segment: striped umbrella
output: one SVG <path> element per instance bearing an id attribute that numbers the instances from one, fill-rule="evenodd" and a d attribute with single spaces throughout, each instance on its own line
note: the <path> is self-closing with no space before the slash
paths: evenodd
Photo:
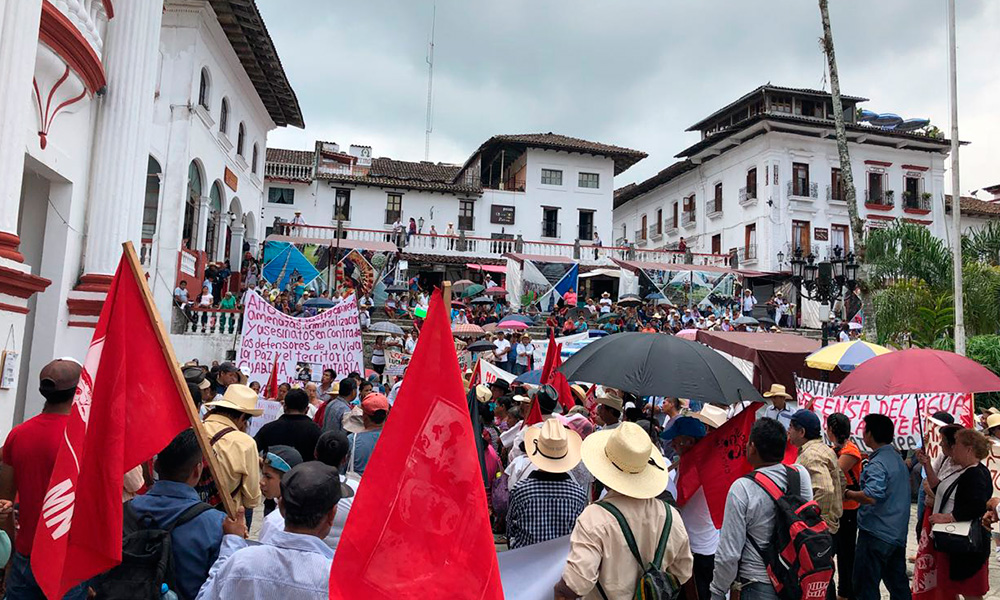
<path id="1" fill-rule="evenodd" d="M 823 348 L 813 353 L 806 358 L 806 364 L 811 367 L 823 370 L 831 371 L 839 368 L 841 371 L 848 372 L 852 371 L 860 364 L 873 357 L 891 352 L 891 350 L 882 346 L 859 340 L 838 343 Z"/>
<path id="2" fill-rule="evenodd" d="M 482 335 L 486 332 L 480 326 L 472 324 L 457 324 L 452 326 L 452 333 L 456 336 L 469 336 Z"/>

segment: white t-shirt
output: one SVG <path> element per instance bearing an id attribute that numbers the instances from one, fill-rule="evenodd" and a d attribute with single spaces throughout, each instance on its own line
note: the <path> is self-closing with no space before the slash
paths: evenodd
<path id="1" fill-rule="evenodd" d="M 613 304 L 611 298 L 603 298 L 599 301 L 600 305 L 600 313 L 610 313 L 612 305 Z"/>
<path id="2" fill-rule="evenodd" d="M 847 332 L 843 331 L 841 331 L 838 338 L 840 342 L 846 342 L 850 341 L 850 336 Z"/>
<path id="3" fill-rule="evenodd" d="M 715 555 L 719 542 L 719 530 L 715 528 L 704 493 L 703 488 L 699 488 L 686 504 L 678 509 L 688 534 L 692 553 L 709 556 Z M 676 471 L 672 471 L 667 488 L 676 499 L 677 494 L 676 483 Z"/>
<path id="4" fill-rule="evenodd" d="M 501 340 L 497 340 L 494 342 L 494 346 L 497 351 L 500 351 L 495 353 L 496 360 L 499 362 L 505 362 L 507 359 L 507 355 L 511 347 L 511 345 L 509 341 L 505 339 Z"/>
<path id="5" fill-rule="evenodd" d="M 407 337 L 404 344 L 404 351 L 409 354 L 413 354 L 417 342 L 411 337 Z"/>
<path id="6" fill-rule="evenodd" d="M 753 309 L 753 307 L 757 304 L 757 300 L 754 296 L 750 295 L 751 296 L 744 296 L 741 300 L 741 306 L 744 314 L 749 316 Z"/>
<path id="7" fill-rule="evenodd" d="M 329 534 L 323 540 L 326 545 L 336 552 L 340 538 L 354 500 L 354 496 L 347 498 L 342 498 L 338 503 L 334 522 Z M 285 523 L 280 510 L 276 509 L 266 516 L 261 526 L 260 539 L 264 540 L 271 530 L 284 531 Z M 356 495 L 361 479 L 354 477 L 341 477 L 341 481 L 353 490 Z"/>
<path id="8" fill-rule="evenodd" d="M 525 366 L 529 365 L 529 358 L 533 355 L 535 350 L 534 346 L 530 343 L 526 345 L 519 342 L 516 347 L 516 351 L 517 355 L 516 360 L 517 364 Z"/>

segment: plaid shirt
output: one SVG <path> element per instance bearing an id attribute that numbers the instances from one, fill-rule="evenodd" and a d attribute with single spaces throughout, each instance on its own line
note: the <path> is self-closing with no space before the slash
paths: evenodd
<path id="1" fill-rule="evenodd" d="M 508 544 L 511 549 L 539 543 L 568 535 L 572 532 L 577 518 L 586 506 L 587 498 L 583 488 L 574 482 L 568 474 L 554 474 L 541 471 L 534 471 L 525 479 L 517 484 L 510 493 L 507 521 Z"/>

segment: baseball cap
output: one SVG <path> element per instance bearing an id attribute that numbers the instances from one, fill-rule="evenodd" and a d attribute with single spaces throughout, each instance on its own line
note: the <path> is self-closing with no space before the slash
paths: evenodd
<path id="1" fill-rule="evenodd" d="M 821 433 L 821 424 L 818 416 L 813 412 L 806 409 L 800 409 L 791 416 L 790 422 L 801 428 L 805 431 L 807 438 L 814 439 L 820 437 Z"/>
<path id="2" fill-rule="evenodd" d="M 386 396 L 379 393 L 372 393 L 364 398 L 361 403 L 361 408 L 366 415 L 370 416 L 379 411 L 389 411 L 389 404 Z"/>
<path id="3" fill-rule="evenodd" d="M 706 427 L 702 422 L 695 418 L 686 416 L 682 416 L 672 420 L 671 425 L 659 437 L 665 441 L 670 441 L 679 436 L 688 436 L 697 439 L 703 438 L 706 434 Z"/>
<path id="4" fill-rule="evenodd" d="M 239 372 L 239 369 L 231 362 L 226 361 L 222 363 L 218 366 L 217 371 L 221 373 L 226 372 L 231 373 L 235 372 Z"/>
<path id="5" fill-rule="evenodd" d="M 187 383 L 194 385 L 203 390 L 211 387 L 211 382 L 207 379 L 205 369 L 198 366 L 188 366 L 183 369 L 182 373 Z"/>
<path id="6" fill-rule="evenodd" d="M 342 496 L 339 474 L 337 469 L 317 461 L 309 461 L 294 466 L 282 477 L 280 486 L 282 501 L 286 511 L 299 515 L 306 515 L 329 511 L 338 503 Z"/>
<path id="7" fill-rule="evenodd" d="M 276 445 L 265 448 L 261 453 L 264 459 L 265 464 L 283 473 L 286 473 L 296 466 L 303 462 L 303 458 L 298 450 L 292 447 L 285 445 Z"/>
<path id="8" fill-rule="evenodd" d="M 39 389 L 42 394 L 48 393 L 72 390 L 77 387 L 82 369 L 81 364 L 71 359 L 60 358 L 50 362 L 42 368 L 39 377 Z"/>

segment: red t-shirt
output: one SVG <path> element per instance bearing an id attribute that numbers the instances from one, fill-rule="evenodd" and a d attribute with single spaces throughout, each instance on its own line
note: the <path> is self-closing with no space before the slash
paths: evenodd
<path id="1" fill-rule="evenodd" d="M 19 527 L 15 540 L 15 551 L 30 557 L 36 527 L 43 501 L 68 419 L 68 415 L 43 413 L 12 429 L 5 442 L 2 455 L 3 465 L 14 468 L 19 507 Z"/>

